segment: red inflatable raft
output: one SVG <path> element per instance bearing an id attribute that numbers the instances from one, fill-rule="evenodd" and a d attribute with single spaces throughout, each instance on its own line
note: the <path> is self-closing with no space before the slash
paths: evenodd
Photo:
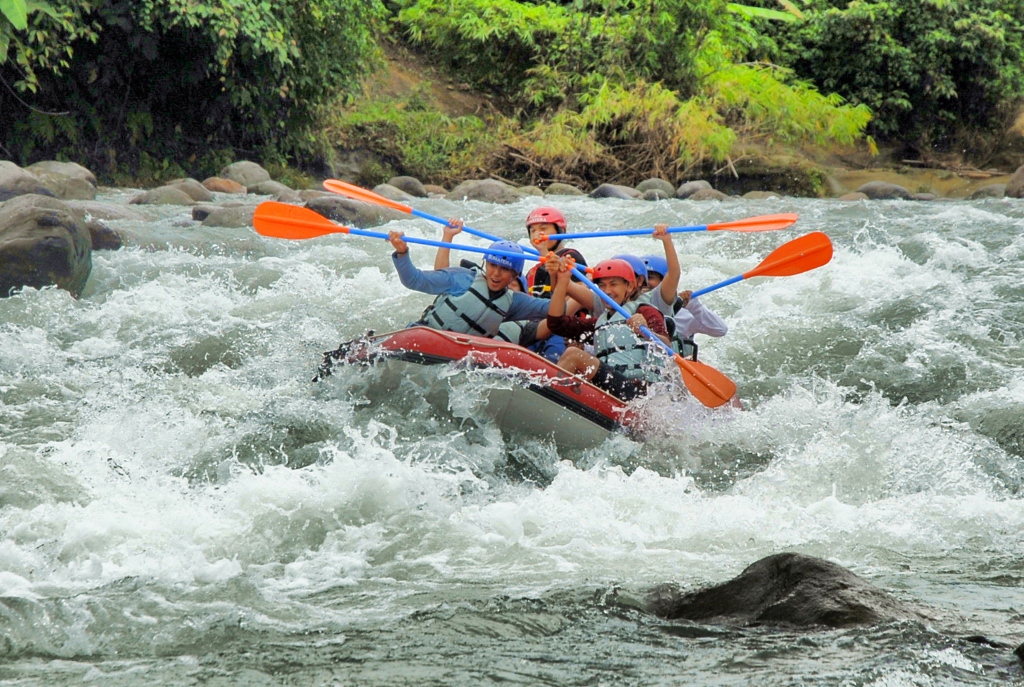
<path id="1" fill-rule="evenodd" d="M 415 374 L 419 368 L 457 363 L 472 368 L 495 368 L 523 373 L 522 383 L 488 390 L 485 411 L 503 431 L 528 434 L 554 439 L 556 445 L 581 448 L 598 445 L 615 432 L 628 429 L 635 420 L 625 403 L 577 377 L 570 375 L 539 355 L 519 346 L 487 338 L 420 327 L 413 327 L 377 336 L 366 336 L 343 345 L 325 356 L 318 378 L 326 377 L 335 363 L 380 365 L 404 375 Z"/>

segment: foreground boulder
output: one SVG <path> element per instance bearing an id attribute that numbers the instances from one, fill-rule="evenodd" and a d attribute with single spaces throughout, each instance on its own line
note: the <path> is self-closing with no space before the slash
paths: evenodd
<path id="1" fill-rule="evenodd" d="M 662 585 L 651 590 L 648 597 L 648 611 L 668 619 L 683 619 L 707 623 L 736 624 L 779 624 L 795 626 L 824 626 L 836 628 L 872 624 L 894 619 L 925 619 L 921 613 L 868 583 L 843 567 L 821 559 L 796 553 L 783 553 L 764 558 L 747 567 L 739 576 L 723 584 L 693 592 L 682 593 L 675 585 Z"/>
<path id="2" fill-rule="evenodd" d="M 1006 197 L 1015 198 L 1024 198 L 1024 164 L 1015 171 L 1006 185 L 1005 193 Z"/>
<path id="3" fill-rule="evenodd" d="M 54 196 L 53 192 L 48 188 L 34 175 L 10 161 L 0 161 L 0 203 L 16 196 L 31 194 L 50 196 Z"/>
<path id="4" fill-rule="evenodd" d="M 391 209 L 350 199 L 332 195 L 333 196 L 313 199 L 306 203 L 306 207 L 338 223 L 359 228 L 368 228 L 378 226 L 395 220 L 408 219 L 407 215 Z"/>
<path id="5" fill-rule="evenodd" d="M 121 235 L 98 220 L 91 220 L 84 223 L 85 228 L 87 229 L 90 235 L 92 250 L 117 250 L 124 246 L 124 240 Z"/>
<path id="6" fill-rule="evenodd" d="M 485 179 L 481 180 L 470 180 L 462 182 L 446 195 L 447 199 L 454 201 L 471 200 L 501 204 L 508 204 L 516 202 L 523 197 L 521 193 L 513 187 L 493 179 Z"/>
<path id="7" fill-rule="evenodd" d="M 90 233 L 66 204 L 54 198 L 27 193 L 0 204 L 0 297 L 8 297 L 12 289 L 24 287 L 40 288 L 55 285 L 68 291 L 76 297 L 81 294 L 91 271 L 92 240 Z"/>
<path id="8" fill-rule="evenodd" d="M 864 184 L 855 190 L 858 192 L 863 193 L 873 200 L 881 200 L 902 199 L 909 200 L 913 199 L 913 195 L 905 188 L 897 184 L 881 181 L 873 181 Z"/>
<path id="9" fill-rule="evenodd" d="M 67 176 L 59 173 L 42 170 L 37 170 L 32 172 L 37 179 L 58 198 L 64 200 L 94 200 L 97 192 L 96 186 L 85 179 L 76 177 Z"/>

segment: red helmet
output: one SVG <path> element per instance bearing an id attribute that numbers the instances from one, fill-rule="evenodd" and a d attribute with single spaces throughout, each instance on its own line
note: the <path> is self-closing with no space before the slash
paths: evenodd
<path id="1" fill-rule="evenodd" d="M 528 230 L 532 225 L 540 223 L 550 223 L 556 225 L 559 234 L 567 232 L 567 224 L 565 219 L 560 211 L 552 207 L 540 207 L 533 210 L 528 216 L 526 220 L 526 226 Z"/>
<path id="2" fill-rule="evenodd" d="M 636 284 L 636 275 L 632 266 L 624 260 L 620 259 L 607 259 L 597 264 L 592 271 L 592 278 L 595 282 L 601 278 L 618 277 L 631 284 Z"/>

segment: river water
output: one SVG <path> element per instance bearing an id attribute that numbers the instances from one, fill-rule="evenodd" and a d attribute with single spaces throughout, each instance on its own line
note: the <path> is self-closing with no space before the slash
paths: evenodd
<path id="1" fill-rule="evenodd" d="M 846 203 L 797 199 L 711 203 L 557 199 L 574 230 L 589 230 L 724 221 L 757 214 L 796 211 L 802 219 L 788 231 L 762 234 L 704 233 L 676 237 L 686 288 L 699 288 L 751 269 L 776 246 L 809 230 L 826 231 L 836 246 L 831 264 L 801 276 L 749 280 L 703 297 L 731 326 L 725 339 L 700 339 L 702 359 L 736 380 L 747 410 L 709 413 L 693 403 L 650 402 L 648 442 L 617 436 L 596 449 L 572 452 L 526 436 L 507 435 L 473 411 L 486 386 L 508 380 L 438 370 L 436 385 L 382 386 L 367 369 L 343 369 L 321 384 L 310 382 L 322 352 L 369 329 L 389 331 L 416 319 L 430 298 L 401 288 L 384 242 L 338 235 L 302 242 L 265 239 L 246 229 L 209 229 L 188 221 L 188 208 L 142 208 L 152 219 L 109 223 L 137 236 L 128 249 L 93 254 L 93 273 L 80 300 L 52 288 L 0 300 L 0 684 L 522 685 L 873 685 L 878 687 L 1024 683 L 1012 648 L 1024 640 L 1024 201 Z M 639 611 L 646 589 L 669 580 L 689 587 L 725 581 L 762 556 L 792 550 L 833 560 L 904 600 L 930 606 L 934 622 L 803 633 L 766 628 L 731 629 L 660 620 Z M 508 206 L 423 200 L 418 207 L 518 241 L 524 217 L 540 198 Z M 580 241 L 591 262 L 619 251 L 652 252 L 659 244 L 644 237 Z M 437 228 L 419 220 L 391 224 L 413 235 L 437 238 Z M 1000 648 L 965 640 L 978 633 L 1012 646 Z M 416 263 L 429 268 L 433 251 L 412 247 Z M 132 194 L 109 191 L 103 199 L 124 204 Z"/>

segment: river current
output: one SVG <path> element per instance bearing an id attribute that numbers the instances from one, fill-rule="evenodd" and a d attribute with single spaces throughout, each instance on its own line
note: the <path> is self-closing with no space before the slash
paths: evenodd
<path id="1" fill-rule="evenodd" d="M 854 202 L 794 199 L 713 203 L 624 201 L 553 197 L 576 231 L 725 221 L 758 214 L 797 211 L 802 219 L 787 231 L 757 234 L 705 233 L 676 235 L 686 288 L 699 288 L 749 270 L 778 245 L 809 231 L 825 231 L 836 245 L 832 263 L 804 275 L 746 280 L 701 299 L 730 324 L 726 338 L 699 340 L 702 359 L 737 382 L 746 410 L 708 412 L 690 400 L 648 402 L 648 441 L 616 436 L 594 450 L 560 450 L 546 441 L 503 433 L 476 412 L 484 389 L 509 380 L 480 373 L 439 369 L 433 385 L 382 385 L 368 369 L 341 368 L 320 384 L 310 382 L 322 353 L 370 329 L 385 332 L 414 321 L 431 298 L 402 289 L 383 241 L 337 235 L 303 242 L 262 238 L 249 229 L 211 229 L 189 221 L 189 208 L 141 207 L 151 219 L 108 223 L 136 236 L 122 251 L 93 253 L 93 272 L 80 300 L 56 289 L 30 290 L 0 300 L 0 685 L 209 685 L 836 685 L 894 687 L 1024 683 L 1013 649 L 1024 637 L 1024 201 Z M 734 629 L 660 620 L 640 610 L 646 589 L 669 580 L 688 588 L 726 581 L 763 555 L 792 550 L 835 561 L 903 600 L 929 606 L 935 621 L 809 633 L 766 628 Z M 523 218 L 542 198 L 505 206 L 424 199 L 420 208 L 514 240 L 524 239 Z M 590 263 L 618 252 L 650 253 L 661 244 L 642 237 L 578 241 Z M 438 227 L 416 219 L 384 226 L 435 239 Z M 413 245 L 414 262 L 429 269 L 434 251 Z M 109 191 L 101 199 L 124 204 L 132 193 Z M 982 634 L 1012 648 L 967 641 Z"/>

